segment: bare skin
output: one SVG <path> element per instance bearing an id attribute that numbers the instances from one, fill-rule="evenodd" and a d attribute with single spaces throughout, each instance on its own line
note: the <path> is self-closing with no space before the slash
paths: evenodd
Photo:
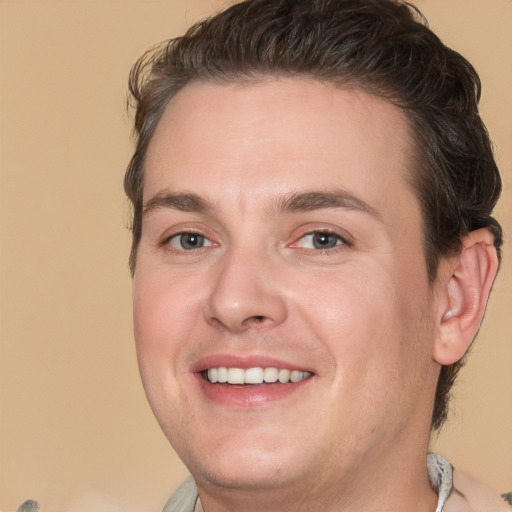
<path id="1" fill-rule="evenodd" d="M 170 103 L 154 135 L 147 155 L 144 195 L 146 207 L 134 283 L 134 317 L 139 362 L 146 393 L 160 425 L 196 480 L 205 511 L 355 511 L 433 512 L 438 498 L 428 483 L 425 459 L 430 431 L 430 419 L 439 363 L 462 354 L 443 351 L 440 327 L 451 304 L 447 284 L 454 270 L 451 264 L 443 266 L 436 286 L 429 285 L 422 245 L 420 206 L 407 180 L 410 161 L 410 134 L 403 114 L 390 104 L 364 93 L 300 79 L 273 79 L 241 85 L 189 84 Z M 300 382 L 233 385 L 208 382 L 207 370 L 221 367 L 241 369 L 274 367 L 305 372 Z"/>

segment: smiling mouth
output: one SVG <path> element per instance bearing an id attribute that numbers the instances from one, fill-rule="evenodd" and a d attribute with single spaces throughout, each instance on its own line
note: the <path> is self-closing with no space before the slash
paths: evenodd
<path id="1" fill-rule="evenodd" d="M 283 384 L 299 382 L 311 377 L 312 373 L 305 371 L 284 369 L 280 369 L 273 367 L 257 367 L 245 369 L 230 367 L 217 367 L 210 368 L 201 372 L 202 377 L 208 382 L 212 384 L 253 385 L 268 383 L 279 383 Z"/>

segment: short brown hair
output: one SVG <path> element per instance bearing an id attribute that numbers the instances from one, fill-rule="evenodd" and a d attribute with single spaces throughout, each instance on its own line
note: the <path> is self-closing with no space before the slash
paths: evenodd
<path id="1" fill-rule="evenodd" d="M 478 111 L 481 87 L 478 75 L 469 62 L 456 52 L 445 46 L 429 28 L 425 19 L 413 5 L 395 0 L 245 0 L 190 28 L 184 36 L 169 40 L 148 51 L 134 65 L 130 77 L 131 104 L 136 108 L 135 121 L 136 149 L 125 176 L 125 190 L 133 206 L 132 241 L 130 268 L 134 273 L 142 226 L 144 164 L 147 148 L 158 123 L 172 97 L 188 83 L 199 80 L 216 82 L 246 80 L 264 75 L 280 75 L 308 77 L 345 87 L 359 88 L 387 100 L 403 110 L 410 124 L 415 143 L 416 167 L 412 172 L 411 180 L 422 209 L 425 254 L 429 281 L 434 283 L 440 258 L 460 251 L 462 237 L 484 226 L 492 231 L 498 255 L 502 244 L 502 229 L 491 215 L 501 191 L 501 179 L 495 162 L 489 137 Z M 450 390 L 462 363 L 442 367 L 437 388 L 431 428 L 438 429 L 446 419 Z"/>

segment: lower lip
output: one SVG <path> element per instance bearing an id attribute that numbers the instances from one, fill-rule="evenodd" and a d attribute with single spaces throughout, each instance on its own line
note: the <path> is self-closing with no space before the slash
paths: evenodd
<path id="1" fill-rule="evenodd" d="M 293 394 L 312 380 L 312 377 L 293 383 L 267 383 L 251 385 L 244 385 L 214 384 L 210 383 L 203 378 L 201 374 L 195 374 L 202 392 L 209 399 L 219 404 L 233 408 L 246 409 L 261 406 L 271 402 L 281 400 Z"/>

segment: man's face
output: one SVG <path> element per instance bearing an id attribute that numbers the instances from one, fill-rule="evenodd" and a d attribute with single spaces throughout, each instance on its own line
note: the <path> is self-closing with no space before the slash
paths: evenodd
<path id="1" fill-rule="evenodd" d="M 386 102 L 362 92 L 299 79 L 272 79 L 244 84 L 190 84 L 170 102 L 149 146 L 145 171 L 143 227 L 134 282 L 134 312 L 137 349 L 144 386 L 158 422 L 200 485 L 206 481 L 235 487 L 296 486 L 314 482 L 317 487 L 344 480 L 392 458 L 392 454 L 426 442 L 437 370 L 431 356 L 435 334 L 432 291 L 427 282 L 419 205 L 408 182 L 411 162 L 409 132 L 403 113 Z"/>

